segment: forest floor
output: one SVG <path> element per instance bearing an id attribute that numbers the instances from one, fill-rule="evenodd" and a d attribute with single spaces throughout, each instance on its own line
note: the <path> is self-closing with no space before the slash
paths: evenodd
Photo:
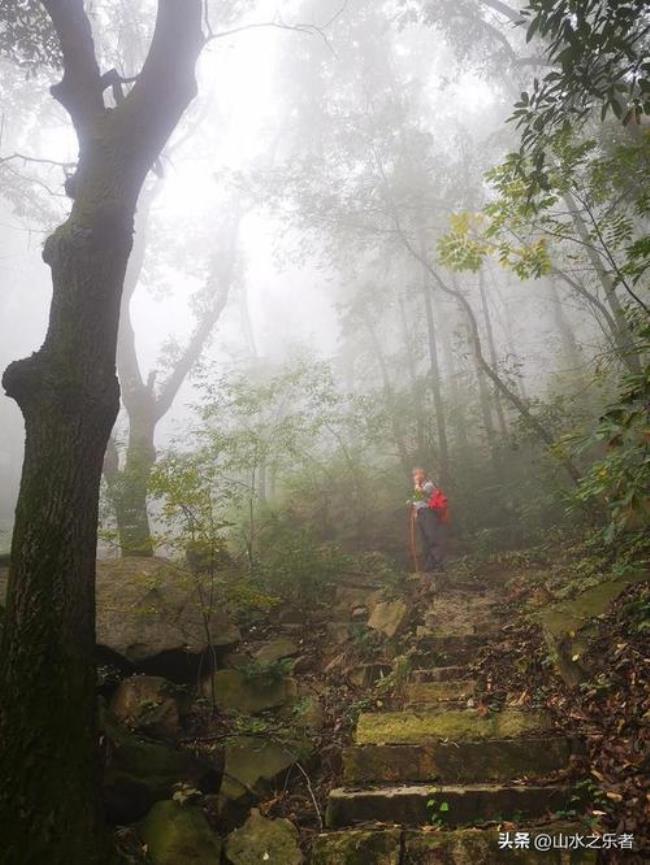
<path id="1" fill-rule="evenodd" d="M 242 642 L 220 660 L 215 692 L 191 704 L 177 745 L 219 767 L 220 781 L 211 791 L 180 787 L 173 798 L 198 803 L 219 835 L 236 834 L 254 806 L 262 817 L 280 824 L 283 817 L 297 828 L 301 852 L 315 865 L 428 865 L 500 861 L 494 832 L 540 831 L 565 826 L 584 835 L 634 836 L 634 850 L 610 848 L 571 861 L 639 864 L 650 859 L 650 687 L 650 579 L 638 550 L 617 563 L 582 541 L 478 559 L 458 558 L 427 592 L 416 575 L 388 585 L 368 574 L 345 574 L 329 595 L 307 609 L 284 606 L 242 628 Z M 157 861 L 145 858 L 136 826 L 118 830 L 119 843 L 128 861 Z M 233 706 L 241 699 L 241 685 L 262 699 L 225 709 L 234 669 L 243 674 Z M 468 827 L 480 830 L 494 850 L 472 847 L 478 835 L 464 835 Z M 230 851 L 225 841 L 226 862 L 248 862 Z M 460 755 L 457 760 L 445 749 L 451 742 Z M 556 862 L 547 852 L 538 861 Z M 543 730 L 534 726 L 543 717 Z"/>

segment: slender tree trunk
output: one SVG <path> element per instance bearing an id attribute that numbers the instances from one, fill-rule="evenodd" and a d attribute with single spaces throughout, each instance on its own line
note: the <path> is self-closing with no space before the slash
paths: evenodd
<path id="1" fill-rule="evenodd" d="M 424 255 L 416 249 L 402 229 L 398 216 L 395 211 L 393 215 L 397 231 L 404 246 L 414 258 L 418 260 L 430 274 L 434 282 L 443 293 L 451 297 L 455 298 L 466 318 L 469 330 L 470 342 L 477 363 L 498 390 L 518 411 L 526 424 L 549 449 L 553 449 L 555 444 L 553 436 L 546 428 L 531 412 L 525 401 L 502 380 L 497 371 L 493 370 L 483 354 L 481 339 L 476 317 L 470 303 L 461 291 L 447 285 Z M 580 471 L 567 455 L 559 457 L 562 464 L 574 483 L 578 482 L 581 476 Z"/>
<path id="2" fill-rule="evenodd" d="M 564 310 L 557 286 L 553 278 L 549 277 L 547 281 L 549 289 L 552 306 L 552 312 L 553 318 L 560 340 L 563 354 L 567 365 L 570 370 L 577 372 L 581 364 L 580 351 L 574 330 Z"/>
<path id="3" fill-rule="evenodd" d="M 427 275 L 423 272 L 421 284 L 426 316 L 430 367 L 430 380 L 436 421 L 439 464 L 438 468 L 440 481 L 443 486 L 448 486 L 450 472 L 445 410 L 442 394 L 437 340 L 430 287 Z"/>
<path id="4" fill-rule="evenodd" d="M 132 556 L 151 557 L 154 553 L 153 544 L 147 507 L 147 500 L 149 481 L 156 458 L 154 439 L 157 418 L 154 401 L 144 396 L 137 408 L 129 414 L 129 435 L 124 467 L 119 469 L 116 462 L 110 460 L 111 449 L 107 450 L 104 466 L 104 473 L 108 486 L 109 494 L 115 510 L 121 554 L 126 557 Z"/>
<path id="5" fill-rule="evenodd" d="M 62 81 L 51 90 L 72 117 L 80 143 L 78 171 L 67 187 L 74 201 L 69 219 L 46 241 L 43 256 L 52 271 L 53 292 L 48 332 L 40 351 L 7 367 L 3 380 L 7 394 L 17 401 L 26 423 L 25 455 L 13 537 L 5 621 L 0 658 L 0 833 L 3 865 L 103 865 L 108 855 L 100 809 L 95 694 L 95 567 L 99 489 L 104 452 L 120 404 L 115 359 L 121 294 L 132 238 L 134 209 L 146 174 L 195 92 L 194 63 L 201 46 L 201 4 L 196 0 L 160 0 L 157 23 L 148 57 L 135 85 L 122 104 L 109 112 L 103 104 L 104 82 L 97 67 L 90 28 L 81 0 L 43 3 L 53 21 L 62 48 L 65 72 Z"/>
<path id="6" fill-rule="evenodd" d="M 447 318 L 440 330 L 440 342 L 443 358 L 448 374 L 450 401 L 449 419 L 453 424 L 455 433 L 454 437 L 458 442 L 458 446 L 461 454 L 467 455 L 469 450 L 469 442 L 467 434 L 467 421 L 464 396 L 458 380 L 460 374 L 453 349 L 449 333 L 450 328 Z M 434 312 L 437 316 L 438 320 L 442 320 L 440 305 L 434 307 Z"/>
<path id="7" fill-rule="evenodd" d="M 395 397 L 388 370 L 387 362 L 373 324 L 366 317 L 365 322 L 380 369 L 385 400 L 389 414 L 394 441 L 397 448 L 402 466 L 405 472 L 409 472 L 411 461 L 405 444 L 402 425 L 398 414 Z"/>
<path id="8" fill-rule="evenodd" d="M 484 274 L 482 270 L 479 273 L 479 286 L 485 330 L 487 340 L 490 362 L 495 371 L 498 367 L 498 358 L 490 308 L 487 294 L 485 284 Z M 497 419 L 500 435 L 505 439 L 508 433 L 508 429 L 500 392 L 494 391 L 494 407 Z"/>
<path id="9" fill-rule="evenodd" d="M 413 403 L 416 426 L 416 435 L 418 459 L 422 460 L 425 455 L 425 423 L 422 408 L 422 400 L 417 378 L 415 357 L 413 348 L 415 341 L 413 329 L 409 326 L 404 298 L 400 296 L 399 300 L 401 329 L 406 359 L 410 390 Z"/>
<path id="10" fill-rule="evenodd" d="M 615 326 L 613 334 L 621 361 L 634 373 L 640 373 L 641 367 L 637 347 L 627 321 L 623 307 L 616 291 L 616 287 L 610 274 L 604 266 L 600 255 L 594 246 L 584 219 L 574 198 L 570 193 L 566 193 L 564 197 L 571 214 L 576 230 L 592 267 L 604 291 L 606 302 L 610 309 Z"/>

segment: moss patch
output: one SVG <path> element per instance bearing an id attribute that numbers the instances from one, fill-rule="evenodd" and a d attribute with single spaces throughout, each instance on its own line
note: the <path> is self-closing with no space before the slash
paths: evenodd
<path id="1" fill-rule="evenodd" d="M 483 716 L 468 709 L 435 713 L 400 712 L 375 714 L 366 713 L 360 715 L 355 736 L 357 744 L 415 744 L 429 740 L 446 739 L 453 741 L 515 738 L 526 734 L 550 729 L 550 721 L 544 714 L 509 710 Z"/>
<path id="2" fill-rule="evenodd" d="M 310 865 L 400 865 L 400 841 L 401 831 L 397 829 L 386 829 L 384 830 L 353 830 L 319 835 L 314 842 Z"/>
<path id="3" fill-rule="evenodd" d="M 248 794 L 252 794 L 261 796 L 269 793 L 274 782 L 282 778 L 283 774 L 297 761 L 307 759 L 310 749 L 305 742 L 282 744 L 263 738 L 242 736 L 229 739 L 226 745 L 224 775 L 220 795 L 228 799 L 237 800 Z"/>
<path id="4" fill-rule="evenodd" d="M 580 850 L 570 854 L 557 850 L 542 851 L 528 850 L 498 850 L 498 832 L 469 829 L 452 832 L 425 833 L 414 831 L 406 831 L 405 836 L 403 865 L 486 865 L 502 861 L 519 865 L 566 865 L 579 862 L 583 865 L 596 865 L 596 851 Z M 551 827 L 551 835 L 562 831 Z M 573 826 L 572 833 L 580 830 Z M 570 831 L 565 828 L 566 835 Z"/>
<path id="5" fill-rule="evenodd" d="M 181 806 L 173 801 L 162 801 L 155 804 L 140 827 L 140 834 L 148 849 L 148 853 L 153 865 L 219 865 L 221 853 L 221 840 L 211 829 L 201 809 L 190 806 Z"/>
<path id="6" fill-rule="evenodd" d="M 245 824 L 230 835 L 226 842 L 226 861 L 232 865 L 284 865 L 302 865 L 304 858 L 299 846 L 297 829 L 289 820 L 283 819 L 271 820 L 262 816 L 257 810 L 253 810 Z"/>
<path id="7" fill-rule="evenodd" d="M 283 705 L 295 697 L 297 688 L 293 679 L 263 674 L 248 676 L 242 670 L 219 670 L 212 676 L 212 683 L 209 679 L 204 682 L 203 691 L 206 697 L 211 698 L 213 691 L 216 704 L 221 709 L 228 711 L 236 711 L 248 714 L 254 714 Z"/>

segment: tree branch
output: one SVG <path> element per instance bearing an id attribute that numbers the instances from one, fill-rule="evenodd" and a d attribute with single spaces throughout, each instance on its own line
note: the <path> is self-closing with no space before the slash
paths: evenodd
<path id="1" fill-rule="evenodd" d="M 105 111 L 101 78 L 96 58 L 90 23 L 84 8 L 83 0 L 41 0 L 51 19 L 58 38 L 63 58 L 64 75 L 61 81 L 50 88 L 51 94 L 69 113 L 78 135 L 83 135 Z"/>
<path id="2" fill-rule="evenodd" d="M 16 152 L 4 157 L 0 157 L 0 164 L 16 159 L 19 159 L 25 162 L 44 164 L 65 168 L 73 168 L 77 163 L 72 161 L 66 162 L 58 161 L 45 158 L 33 157 L 20 153 Z"/>
<path id="3" fill-rule="evenodd" d="M 113 112 L 117 122 L 125 125 L 139 146 L 140 171 L 145 166 L 147 171 L 156 160 L 187 106 L 197 92 L 194 68 L 197 58 L 205 42 L 201 28 L 201 0 L 158 0 L 158 12 L 154 32 L 148 54 L 141 71 L 128 95 Z"/>
<path id="4" fill-rule="evenodd" d="M 171 373 L 161 389 L 155 404 L 155 415 L 157 419 L 162 418 L 170 408 L 183 382 L 198 359 L 206 341 L 225 308 L 233 280 L 233 276 L 236 260 L 236 249 L 239 232 L 240 214 L 237 209 L 230 233 L 227 250 L 224 252 L 218 251 L 212 260 L 208 282 L 213 298 L 210 308 L 201 318 L 194 333 L 181 357 L 175 365 Z M 221 260 L 225 258 L 225 267 L 219 273 Z"/>
<path id="5" fill-rule="evenodd" d="M 479 0 L 480 4 L 488 7 L 505 17 L 516 24 L 523 24 L 526 20 L 519 11 L 508 5 L 500 0 Z"/>

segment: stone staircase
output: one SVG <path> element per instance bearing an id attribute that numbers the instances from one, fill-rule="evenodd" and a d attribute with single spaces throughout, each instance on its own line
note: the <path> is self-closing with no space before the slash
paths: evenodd
<path id="1" fill-rule="evenodd" d="M 330 792 L 326 818 L 327 831 L 315 838 L 310 865 L 487 865 L 510 862 L 526 865 L 563 865 L 595 862 L 596 851 L 499 849 L 499 826 L 535 834 L 535 823 L 543 823 L 543 832 L 552 835 L 577 831 L 552 817 L 575 806 L 574 790 L 568 785 L 543 783 L 549 774 L 566 768 L 579 743 L 553 734 L 545 714 L 511 707 L 488 715 L 473 708 L 474 682 L 466 677 L 468 664 L 498 626 L 495 595 L 456 590 L 434 600 L 417 631 L 417 665 L 405 689 L 402 709 L 359 715 L 353 743 L 343 754 L 343 786 Z"/>

